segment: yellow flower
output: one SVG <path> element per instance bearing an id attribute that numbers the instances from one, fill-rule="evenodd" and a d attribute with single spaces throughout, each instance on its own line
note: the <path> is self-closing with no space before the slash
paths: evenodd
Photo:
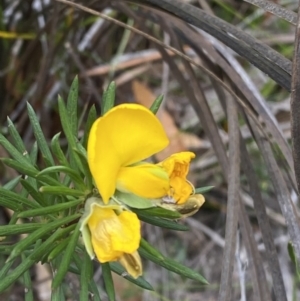
<path id="1" fill-rule="evenodd" d="M 169 197 L 170 196 L 174 199 L 177 204 L 182 204 L 186 202 L 192 193 L 194 193 L 194 188 L 191 183 L 186 180 L 186 177 L 188 173 L 191 159 L 195 157 L 195 154 L 191 152 L 183 152 L 177 153 L 172 155 L 163 161 L 158 164 L 158 165 L 163 167 L 167 172 L 170 180 L 170 185 L 168 193 Z"/>
<path id="2" fill-rule="evenodd" d="M 87 153 L 89 166 L 99 192 L 105 205 L 117 189 L 121 191 L 133 193 L 141 197 L 152 198 L 160 198 L 168 194 L 169 186 L 169 180 L 168 175 L 162 167 L 155 164 L 146 163 L 141 161 L 160 151 L 168 145 L 169 141 L 160 122 L 152 112 L 143 106 L 135 104 L 123 104 L 113 108 L 104 115 L 96 120 L 91 129 L 88 141 Z"/>
<path id="3" fill-rule="evenodd" d="M 86 201 L 85 212 L 81 220 L 81 230 L 83 234 L 83 239 L 85 243 L 87 251 L 93 259 L 96 253 L 97 259 L 102 263 L 113 261 L 119 261 L 125 268 L 132 277 L 136 278 L 142 274 L 142 267 L 141 260 L 137 251 L 139 246 L 141 237 L 140 230 L 140 222 L 135 213 L 128 211 L 123 211 L 119 205 L 104 205 L 101 200 L 93 197 Z"/>

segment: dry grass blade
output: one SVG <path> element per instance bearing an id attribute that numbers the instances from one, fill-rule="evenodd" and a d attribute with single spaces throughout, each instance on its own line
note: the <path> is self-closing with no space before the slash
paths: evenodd
<path id="1" fill-rule="evenodd" d="M 297 23 L 297 14 L 292 11 L 289 10 L 284 8 L 277 4 L 276 3 L 265 0 L 243 0 L 246 2 L 250 3 L 259 7 L 266 11 L 271 13 L 289 22 L 294 25 L 298 24 Z"/>
<path id="2" fill-rule="evenodd" d="M 237 106 L 232 99 L 228 98 L 227 101 L 227 111 L 229 127 L 229 165 L 228 188 L 227 215 L 226 220 L 225 245 L 223 257 L 223 262 L 220 287 L 218 301 L 228 301 L 232 300 L 231 292 L 232 288 L 232 275 L 234 263 L 234 257 L 236 246 L 236 236 L 238 220 L 239 204 L 240 170 L 240 156 L 239 152 L 240 148 L 239 146 L 240 142 L 238 119 Z"/>

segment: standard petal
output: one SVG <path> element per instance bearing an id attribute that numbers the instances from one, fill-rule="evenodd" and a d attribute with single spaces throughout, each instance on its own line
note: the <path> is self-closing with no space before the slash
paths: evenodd
<path id="1" fill-rule="evenodd" d="M 160 122 L 152 112 L 143 106 L 135 104 L 123 104 L 113 108 L 102 117 L 96 120 L 91 129 L 88 141 L 88 146 L 87 150 L 89 167 L 96 183 L 98 189 L 105 203 L 107 203 L 109 199 L 114 192 L 116 179 L 120 167 L 132 164 L 142 160 L 160 151 L 168 145 L 169 141 Z"/>
<path id="2" fill-rule="evenodd" d="M 157 165 L 148 163 L 145 163 L 134 166 L 121 168 L 117 176 L 117 189 L 123 192 L 132 193 L 145 198 L 154 199 L 163 197 L 167 195 L 170 187 L 168 174 L 164 169 Z"/>

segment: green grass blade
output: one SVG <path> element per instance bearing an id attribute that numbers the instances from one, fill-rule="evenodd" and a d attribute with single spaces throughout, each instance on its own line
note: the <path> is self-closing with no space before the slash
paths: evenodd
<path id="1" fill-rule="evenodd" d="M 35 141 L 32 147 L 30 154 L 30 159 L 32 163 L 33 164 L 35 165 L 37 161 L 38 153 L 38 146 L 36 141 Z"/>
<path id="2" fill-rule="evenodd" d="M 36 141 L 44 159 L 47 166 L 51 166 L 55 165 L 54 161 L 47 142 L 45 137 L 42 131 L 38 118 L 35 113 L 32 107 L 28 102 L 27 104 L 27 108 L 28 114 L 33 130 L 34 135 L 36 139 Z"/>
<path id="3" fill-rule="evenodd" d="M 28 179 L 24 180 L 25 179 L 21 179 L 20 182 L 25 190 L 31 195 L 33 199 L 37 202 L 43 207 L 47 206 L 47 202 L 43 194 L 36 190 L 28 181 Z"/>
<path id="4" fill-rule="evenodd" d="M 48 255 L 47 262 L 51 261 L 57 257 L 57 256 L 61 254 L 63 250 L 65 250 L 66 247 L 69 243 L 71 237 L 69 237 L 65 239 L 64 240 L 59 242 Z"/>
<path id="5" fill-rule="evenodd" d="M 211 190 L 215 187 L 213 186 L 207 186 L 203 187 L 197 188 L 195 190 L 195 194 L 202 194 Z"/>
<path id="6" fill-rule="evenodd" d="M 17 177 L 11 180 L 1 187 L 4 189 L 8 190 L 12 190 L 19 184 L 21 177 L 22 176 L 17 176 Z"/>
<path id="7" fill-rule="evenodd" d="M 156 208 L 140 209 L 131 208 L 133 212 L 134 212 L 138 215 L 142 215 L 153 216 L 171 219 L 178 219 L 182 217 L 181 214 L 176 211 L 173 211 L 169 210 L 159 207 L 154 207 Z"/>

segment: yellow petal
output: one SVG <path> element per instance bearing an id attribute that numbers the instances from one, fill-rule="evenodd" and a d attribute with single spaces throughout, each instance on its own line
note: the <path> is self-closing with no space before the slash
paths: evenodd
<path id="1" fill-rule="evenodd" d="M 131 254 L 126 254 L 126 253 L 122 256 L 120 257 L 119 261 L 124 268 L 125 268 L 129 275 L 130 275 L 135 279 L 142 275 L 142 264 L 141 259 L 138 252 L 137 251 Z"/>
<path id="2" fill-rule="evenodd" d="M 165 169 L 169 176 L 170 180 L 170 188 L 168 192 L 168 195 L 175 199 L 177 204 L 181 204 L 185 203 L 194 190 L 193 186 L 186 179 L 188 172 L 191 159 L 195 157 L 195 154 L 191 152 L 183 152 L 177 153 L 172 155 L 157 165 Z"/>
<path id="3" fill-rule="evenodd" d="M 96 120 L 92 127 L 89 135 L 87 152 L 89 166 L 99 191 L 105 203 L 107 203 L 109 198 L 112 196 L 115 190 L 116 178 L 120 168 L 140 161 L 160 151 L 168 145 L 169 141 L 160 122 L 152 112 L 143 106 L 135 104 L 123 104 L 113 108 L 102 117 Z"/>
<path id="4" fill-rule="evenodd" d="M 93 212 L 88 221 L 88 225 L 91 233 L 93 249 L 99 261 L 103 263 L 109 261 L 113 261 L 117 260 L 125 253 L 132 253 L 136 251 L 139 246 L 140 240 L 140 222 L 134 212 L 124 211 L 118 216 L 113 209 L 106 209 L 102 207 L 94 206 L 93 208 Z"/>
<path id="5" fill-rule="evenodd" d="M 123 192 L 131 193 L 141 197 L 148 198 L 160 198 L 166 196 L 169 190 L 169 179 L 168 175 L 163 168 L 154 164 L 147 163 L 143 163 L 135 166 L 121 168 L 118 174 L 117 179 L 117 189 Z"/>

